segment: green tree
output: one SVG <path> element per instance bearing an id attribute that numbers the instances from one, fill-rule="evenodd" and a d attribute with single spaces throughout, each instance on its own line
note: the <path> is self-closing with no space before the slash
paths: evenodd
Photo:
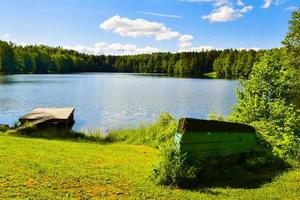
<path id="1" fill-rule="evenodd" d="M 292 55 L 293 53 L 293 58 L 292 56 L 295 66 L 297 66 L 299 70 L 300 66 L 300 9 L 297 10 L 292 13 L 292 18 L 289 22 L 290 26 L 289 27 L 289 31 L 282 42 L 283 45 L 289 50 Z"/>
<path id="2" fill-rule="evenodd" d="M 273 50 L 266 52 L 264 56 L 255 64 L 249 79 L 243 82 L 243 90 L 238 91 L 238 105 L 235 106 L 232 113 L 229 118 L 232 121 L 250 124 L 256 127 L 259 133 L 265 140 L 271 144 L 275 153 L 281 156 L 292 154 L 291 151 L 298 151 L 292 147 L 296 144 L 299 144 L 299 128 L 298 124 L 300 119 L 299 116 L 299 112 L 292 103 L 295 94 L 291 92 L 297 83 L 297 72 L 294 67 L 289 64 L 288 59 L 289 57 L 284 49 L 273 49 Z"/>
<path id="3" fill-rule="evenodd" d="M 50 54 L 48 54 L 44 52 L 40 52 L 36 54 L 35 59 L 36 67 L 34 71 L 34 73 L 39 74 L 44 74 L 48 73 L 48 68 L 51 68 L 53 65 L 51 61 L 51 59 L 49 55 Z"/>
<path id="4" fill-rule="evenodd" d="M 12 44 L 8 44 L 7 42 L 0 41 L 0 73 L 9 74 L 13 74 L 18 72 L 17 69 L 16 65 L 16 61 L 14 49 L 13 50 Z"/>
<path id="5" fill-rule="evenodd" d="M 171 52 L 134 55 L 115 56 L 111 55 L 90 55 L 77 52 L 73 50 L 67 50 L 60 47 L 55 48 L 42 45 L 27 46 L 25 47 L 13 45 L 15 44 L 0 41 L 0 73 L 37 73 L 41 74 L 48 73 L 61 73 L 84 72 L 116 72 L 155 73 L 184 74 L 196 76 L 200 76 L 204 74 L 215 70 L 220 78 L 233 78 L 248 77 L 249 73 L 251 72 L 256 53 L 252 53 L 246 50 L 246 57 L 252 62 L 246 62 L 248 67 L 240 67 L 238 71 L 237 67 L 240 59 L 238 51 L 232 49 L 222 50 L 216 50 L 197 52 L 169 53 Z"/>
<path id="6" fill-rule="evenodd" d="M 290 57 L 289 60 L 294 67 L 298 70 L 298 87 L 295 87 L 295 93 L 297 93 L 295 104 L 300 108 L 300 81 L 300 9 L 297 10 L 292 13 L 292 18 L 290 21 L 289 31 L 282 42 L 283 45 L 285 46 Z"/>

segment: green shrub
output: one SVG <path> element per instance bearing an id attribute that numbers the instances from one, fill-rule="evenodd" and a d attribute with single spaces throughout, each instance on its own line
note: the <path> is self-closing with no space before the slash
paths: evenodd
<path id="1" fill-rule="evenodd" d="M 9 128 L 6 126 L 2 125 L 2 127 L 0 124 L 0 133 L 2 133 L 6 132 Z"/>
<path id="2" fill-rule="evenodd" d="M 256 128 L 259 137 L 261 137 L 270 144 L 275 154 L 283 158 L 286 157 L 291 157 L 296 158 L 294 152 L 300 151 L 295 148 L 300 136 L 299 134 L 300 130 L 299 125 L 300 120 L 299 111 L 292 103 L 295 97 L 294 89 L 297 87 L 297 71 L 289 62 L 289 57 L 285 49 L 275 49 L 267 52 L 261 57 L 260 61 L 255 64 L 250 76 L 249 80 L 242 83 L 244 89 L 238 92 L 238 104 L 234 106 L 233 111 L 227 120 L 250 124 Z"/>
<path id="3" fill-rule="evenodd" d="M 161 149 L 161 158 L 159 162 L 155 167 L 153 171 L 152 178 L 153 179 L 159 184 L 166 185 L 179 185 L 184 184 L 185 181 L 189 179 L 194 179 L 196 176 L 196 171 L 197 171 L 195 167 L 190 165 L 186 162 L 186 159 L 185 154 L 181 153 L 178 147 L 179 146 L 176 146 L 174 141 L 168 141 Z"/>
<path id="4" fill-rule="evenodd" d="M 206 185 L 231 184 L 234 186 L 243 185 L 246 187 L 253 187 L 256 185 L 262 184 L 269 180 L 270 180 L 288 168 L 290 167 L 285 161 L 271 152 L 260 146 L 253 152 L 228 156 L 223 156 L 204 158 L 196 162 L 194 161 L 191 163 L 186 160 L 186 154 L 181 152 L 174 142 L 170 142 L 165 144 L 161 150 L 161 158 L 158 164 L 154 168 L 151 177 L 157 184 L 193 189 L 191 188 L 205 187 Z"/>

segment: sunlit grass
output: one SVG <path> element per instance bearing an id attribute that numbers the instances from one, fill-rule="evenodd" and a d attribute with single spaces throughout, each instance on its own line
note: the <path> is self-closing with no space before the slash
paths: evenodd
<path id="1" fill-rule="evenodd" d="M 156 185 L 149 178 L 154 164 L 158 161 L 158 150 L 153 148 L 141 145 L 113 144 L 103 144 L 80 141 L 54 140 L 17 137 L 9 135 L 0 135 L 0 198 L 27 198 L 31 199 L 74 198 L 82 199 L 93 198 L 121 199 L 124 198 L 141 199 L 145 198 L 156 199 L 209 199 L 213 198 L 228 199 L 296 199 L 300 196 L 300 169 L 295 169 L 280 176 L 274 181 L 268 184 L 254 189 L 215 187 L 208 187 L 192 190 L 188 190 L 164 187 Z"/>
<path id="2" fill-rule="evenodd" d="M 154 124 L 144 125 L 135 129 L 123 129 L 112 131 L 105 135 L 98 131 L 85 135 L 81 133 L 56 130 L 31 130 L 23 132 L 10 131 L 6 133 L 0 133 L 0 199 L 14 198 L 23 199 L 67 199 L 71 198 L 82 199 L 94 198 L 99 199 L 216 199 L 297 199 L 300 195 L 300 168 L 295 168 L 281 175 L 272 175 L 271 180 L 250 185 L 244 184 L 239 185 L 231 184 L 233 180 L 224 180 L 201 185 L 191 189 L 185 189 L 157 185 L 150 177 L 154 167 L 160 161 L 159 146 L 169 140 L 173 140 L 178 121 L 167 114 L 162 114 Z M 262 172 L 255 175 L 251 174 L 243 179 L 251 182 L 261 179 L 267 172 Z M 240 183 L 244 182 L 241 178 Z"/>
<path id="3" fill-rule="evenodd" d="M 218 77 L 216 72 L 209 72 L 211 73 L 206 73 L 202 76 L 209 78 L 217 78 Z"/>

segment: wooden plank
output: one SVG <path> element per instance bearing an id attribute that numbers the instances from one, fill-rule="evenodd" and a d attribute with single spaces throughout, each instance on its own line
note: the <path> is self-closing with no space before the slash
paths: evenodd
<path id="1" fill-rule="evenodd" d="M 44 119 L 44 118 L 49 120 L 51 117 L 51 119 L 64 120 L 68 120 L 72 115 L 75 109 L 74 108 L 70 108 L 67 107 L 63 108 L 38 108 L 33 110 L 29 113 L 25 115 L 20 118 L 20 121 L 26 121 L 39 120 Z"/>
<path id="2" fill-rule="evenodd" d="M 41 124 L 54 118 L 50 117 L 52 116 L 47 116 L 49 117 L 45 117 L 34 121 L 29 122 L 34 126 L 37 126 L 35 125 Z"/>

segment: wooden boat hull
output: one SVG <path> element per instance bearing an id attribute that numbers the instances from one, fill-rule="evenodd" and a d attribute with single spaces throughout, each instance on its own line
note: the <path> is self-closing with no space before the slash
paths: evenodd
<path id="1" fill-rule="evenodd" d="M 240 154 L 253 151 L 255 147 L 256 143 L 255 130 L 253 127 L 247 125 L 232 123 L 216 121 L 205 120 L 187 119 L 186 118 L 179 121 L 179 126 L 178 131 L 175 136 L 175 140 L 181 152 L 186 153 L 187 159 L 190 160 L 197 160 L 208 157 L 227 156 L 229 155 Z M 185 125 L 181 124 L 185 122 Z"/>

